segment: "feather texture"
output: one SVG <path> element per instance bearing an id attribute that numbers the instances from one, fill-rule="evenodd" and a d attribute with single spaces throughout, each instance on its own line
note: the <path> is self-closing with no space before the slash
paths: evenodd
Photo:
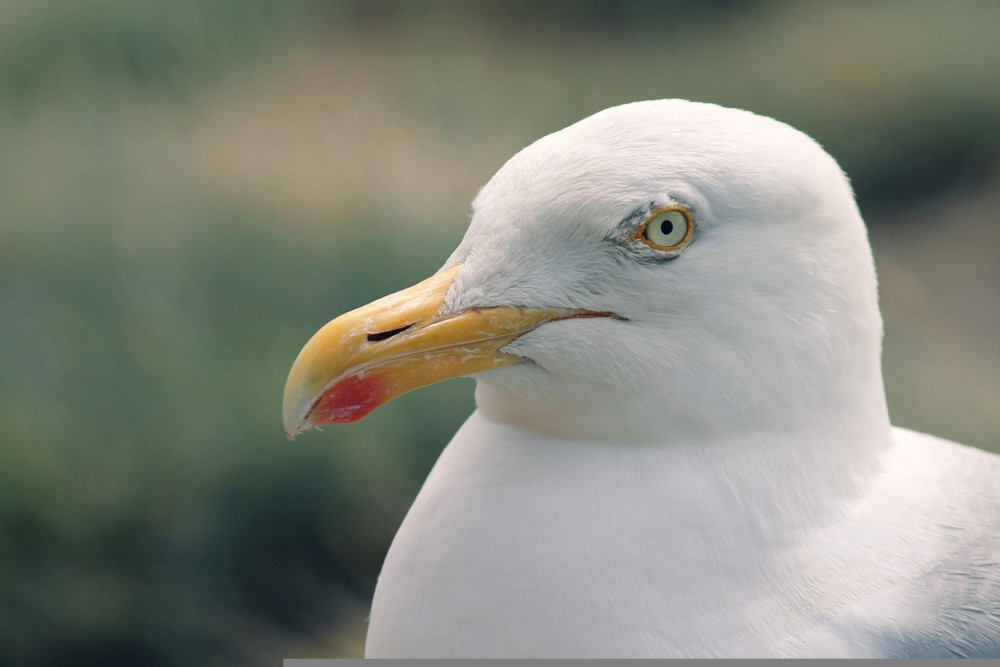
<path id="1" fill-rule="evenodd" d="M 623 319 L 572 319 L 544 324 L 504 348 L 526 361 L 477 375 L 477 409 L 442 454 L 394 540 L 376 589 L 366 651 L 370 657 L 997 657 L 1000 653 L 1000 457 L 889 425 L 880 366 L 882 329 L 871 249 L 849 185 L 835 161 L 810 138 L 784 124 L 743 111 L 667 99 L 611 108 L 534 143 L 513 157 L 477 195 L 470 230 L 445 267 L 464 263 L 441 309 L 446 313 L 492 306 L 564 307 L 619 313 Z M 692 244 L 669 259 L 629 236 L 646 211 L 669 203 L 687 206 L 696 224 Z"/>

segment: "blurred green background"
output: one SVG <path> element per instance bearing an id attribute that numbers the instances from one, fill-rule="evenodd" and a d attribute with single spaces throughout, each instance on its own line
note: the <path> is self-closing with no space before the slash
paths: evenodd
<path id="1" fill-rule="evenodd" d="M 853 179 L 876 251 L 886 326 L 885 381 L 894 422 L 996 451 L 1000 432 L 998 302 L 1000 231 L 1000 2 L 566 1 L 347 2 L 296 0 L 0 0 L 0 316 L 3 332 L 0 402 L 0 664 L 273 665 L 282 657 L 347 657 L 361 654 L 368 601 L 388 543 L 436 456 L 473 406 L 472 381 L 458 380 L 407 395 L 358 424 L 327 428 L 289 443 L 282 434 L 280 404 L 285 375 L 304 340 L 332 316 L 424 278 L 441 265 L 463 234 L 472 196 L 507 158 L 530 141 L 610 105 L 641 99 L 681 97 L 741 107 L 782 119 L 816 137 Z"/>

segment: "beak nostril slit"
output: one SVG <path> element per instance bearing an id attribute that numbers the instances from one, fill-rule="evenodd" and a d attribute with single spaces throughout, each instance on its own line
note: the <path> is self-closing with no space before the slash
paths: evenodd
<path id="1" fill-rule="evenodd" d="M 367 342 L 376 342 L 388 339 L 408 329 L 414 325 L 412 323 L 402 327 L 386 331 L 371 333 L 367 334 Z"/>

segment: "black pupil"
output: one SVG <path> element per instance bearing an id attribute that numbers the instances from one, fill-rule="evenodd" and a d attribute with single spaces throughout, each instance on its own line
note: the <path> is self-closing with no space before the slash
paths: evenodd
<path id="1" fill-rule="evenodd" d="M 674 228 L 674 224 L 668 219 L 666 219 L 661 222 L 660 229 L 661 233 L 665 235 L 670 235 Z"/>

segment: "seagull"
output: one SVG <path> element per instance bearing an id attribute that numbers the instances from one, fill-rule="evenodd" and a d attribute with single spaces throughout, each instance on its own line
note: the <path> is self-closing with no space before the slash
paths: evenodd
<path id="1" fill-rule="evenodd" d="M 334 319 L 308 340 L 291 369 L 284 392 L 283 418 L 288 437 L 323 424 L 355 421 L 404 392 L 457 376 L 475 376 L 477 407 L 440 456 L 393 540 L 376 586 L 366 640 L 367 657 L 690 657 L 1000 657 L 1000 456 L 890 425 L 881 372 L 882 327 L 872 252 L 849 182 L 833 158 L 808 136 L 781 122 L 741 110 L 681 100 L 657 100 L 611 107 L 535 142 L 512 157 L 477 194 L 467 235 L 435 276 Z"/>

